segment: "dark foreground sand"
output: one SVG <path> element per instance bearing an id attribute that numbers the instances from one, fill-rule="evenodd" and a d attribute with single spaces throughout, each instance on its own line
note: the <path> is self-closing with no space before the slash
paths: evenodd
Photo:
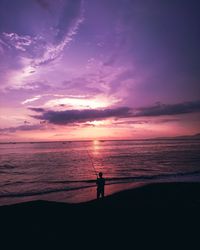
<path id="1" fill-rule="evenodd" d="M 8 248 L 12 244 L 17 247 L 11 249 L 21 249 L 21 245 L 25 245 L 29 250 L 31 245 L 35 249 L 49 249 L 50 246 L 54 249 L 86 249 L 109 248 L 114 249 L 117 247 L 121 249 L 142 249 L 159 247 L 161 249 L 182 249 L 183 245 L 187 249 L 200 249 L 200 183 L 165 183 L 161 184 L 152 184 L 138 188 L 117 193 L 102 200 L 97 200 L 79 204 L 71 204 L 41 201 L 36 201 L 7 206 L 0 207 L 1 244 L 5 243 Z M 6 249 L 5 244 L 1 249 Z"/>

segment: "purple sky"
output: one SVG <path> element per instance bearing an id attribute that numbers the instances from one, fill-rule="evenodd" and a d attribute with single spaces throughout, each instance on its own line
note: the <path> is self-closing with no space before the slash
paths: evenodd
<path id="1" fill-rule="evenodd" d="M 200 5 L 199 1 L 173 0 L 165 1 L 155 0 L 18 0 L 0 0 L 0 141 L 7 141 L 58 140 L 77 139 L 121 139 L 148 138 L 162 136 L 172 136 L 199 133 L 200 123 L 200 45 L 199 13 Z"/>

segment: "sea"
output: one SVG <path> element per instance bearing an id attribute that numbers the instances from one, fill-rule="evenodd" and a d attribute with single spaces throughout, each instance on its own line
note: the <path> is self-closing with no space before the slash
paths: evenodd
<path id="1" fill-rule="evenodd" d="M 200 139 L 149 139 L 147 140 L 119 140 L 109 141 L 105 140 L 83 141 L 40 142 L 10 143 L 0 143 L 0 205 L 5 205 L 12 204 L 34 200 L 46 200 L 72 203 L 85 202 L 96 199 L 96 175 L 101 171 L 106 180 L 105 193 L 107 195 L 127 189 L 142 186 L 150 183 L 167 182 L 200 182 Z"/>

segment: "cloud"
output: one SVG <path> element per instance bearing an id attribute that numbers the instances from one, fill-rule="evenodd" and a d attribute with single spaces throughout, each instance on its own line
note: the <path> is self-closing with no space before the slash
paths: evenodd
<path id="1" fill-rule="evenodd" d="M 59 22 L 56 28 L 57 28 L 56 37 L 55 36 L 55 41 L 59 42 L 65 40 L 66 38 L 66 34 L 69 35 L 77 32 L 78 27 L 81 22 L 82 24 L 83 18 L 83 1 L 81 0 L 75 0 L 71 1 L 66 1 L 66 2 L 63 7 L 62 15 L 60 17 Z"/>
<path id="2" fill-rule="evenodd" d="M 30 116 L 36 119 L 43 120 L 44 120 L 50 123 L 60 125 L 64 125 L 72 123 L 80 123 L 89 121 L 98 120 L 104 119 L 112 117 L 127 117 L 130 115 L 131 109 L 126 107 L 120 107 L 122 108 L 110 109 L 98 110 L 94 109 L 76 110 L 56 111 L 44 111 L 43 109 L 35 108 L 31 108 L 32 111 L 40 112 L 43 114 L 39 115 L 32 115 Z"/>
<path id="3" fill-rule="evenodd" d="M 10 133 L 14 133 L 18 131 L 26 131 L 41 130 L 45 128 L 41 125 L 35 124 L 37 125 L 22 125 L 14 127 L 5 128 L 1 128 L 0 130 L 0 134 Z"/>
<path id="4" fill-rule="evenodd" d="M 131 85 L 134 81 L 135 73 L 134 69 L 125 69 L 125 70 L 116 75 L 115 75 L 110 84 L 111 87 L 110 90 L 111 93 L 119 91 L 121 92 L 122 88 L 123 89 L 125 90 L 127 87 L 127 81 L 129 81 Z"/>
<path id="5" fill-rule="evenodd" d="M 135 125 L 146 124 L 162 124 L 174 122 L 178 122 L 181 120 L 179 119 L 174 118 L 171 118 L 167 119 L 154 119 L 138 120 L 126 120 L 128 119 L 124 120 L 125 119 L 118 121 L 118 119 L 116 119 L 117 121 L 112 122 L 112 125 L 126 125 L 128 124 L 133 125 L 137 124 Z M 135 117 L 131 118 L 134 119 L 134 118 Z"/>
<path id="6" fill-rule="evenodd" d="M 22 102 L 22 104 L 26 104 L 32 102 L 33 102 L 41 98 L 41 95 L 38 95 L 32 98 L 28 99 L 26 99 L 26 100 Z"/>
<path id="7" fill-rule="evenodd" d="M 32 38 L 30 37 L 32 36 L 26 35 L 21 36 L 15 33 L 9 33 L 3 32 L 3 34 L 2 34 L 5 41 L 8 47 L 9 46 L 13 46 L 15 49 L 23 51 L 26 51 L 27 46 L 30 46 L 33 42 Z"/>
<path id="8" fill-rule="evenodd" d="M 42 108 L 28 108 L 31 110 L 37 112 L 44 112 L 46 111 Z"/>
<path id="9" fill-rule="evenodd" d="M 155 123 L 159 124 L 166 123 L 178 122 L 181 120 L 179 119 L 175 119 L 171 118 L 173 119 L 167 119 L 155 120 L 151 121 L 151 123 Z"/>
<path id="10" fill-rule="evenodd" d="M 130 124 L 128 125 L 141 124 L 145 124 L 150 122 L 146 120 L 140 120 L 142 121 L 138 120 L 130 120 L 126 121 L 128 120 L 125 120 L 121 121 L 116 121 L 111 124 L 116 125 L 125 125 Z"/>
<path id="11" fill-rule="evenodd" d="M 79 1 L 75 0 L 77 1 L 71 1 L 67 3 L 64 9 L 65 10 L 63 15 L 60 19 L 60 21 L 57 27 L 57 33 L 54 40 L 54 43 L 45 45 L 45 49 L 44 54 L 39 58 L 33 61 L 33 66 L 37 66 L 48 63 L 54 60 L 60 56 L 64 48 L 72 41 L 73 37 L 77 34 L 80 24 L 84 21 L 83 12 L 83 1 Z"/>
<path id="12" fill-rule="evenodd" d="M 165 104 L 159 103 L 153 106 L 141 108 L 136 112 L 135 116 L 139 117 L 144 116 L 156 116 L 171 115 L 175 115 L 191 113 L 200 112 L 200 100 L 191 102 L 186 102 L 175 104 Z"/>
<path id="13" fill-rule="evenodd" d="M 83 123 L 96 120 L 100 120 L 110 118 L 114 118 L 119 119 L 123 118 L 146 117 L 153 117 L 162 116 L 177 115 L 191 113 L 200 112 L 200 101 L 193 102 L 186 102 L 175 104 L 161 104 L 159 103 L 153 106 L 135 109 L 128 107 L 122 107 L 110 109 L 94 109 L 72 110 L 56 111 L 50 110 L 46 110 L 42 108 L 28 108 L 33 111 L 42 114 L 36 115 L 31 115 L 31 117 L 40 120 L 45 121 L 49 123 L 60 125 L 65 125 L 75 123 Z M 164 123 L 172 121 L 178 121 L 175 119 L 166 119 L 159 122 Z M 139 123 L 146 123 L 149 121 L 139 121 Z"/>
<path id="14" fill-rule="evenodd" d="M 24 19 L 25 27 L 22 31 L 18 26 L 18 21 L 16 21 L 16 25 L 13 24 L 12 28 L 0 30 L 0 53 L 5 56 L 5 60 L 4 64 L 7 63 L 7 68 L 3 69 L 3 74 L 0 73 L 0 78 L 5 77 L 5 71 L 11 70 L 10 72 L 5 80 L 12 85 L 22 85 L 27 78 L 37 76 L 40 66 L 48 64 L 63 55 L 63 49 L 70 44 L 74 37 L 78 32 L 80 25 L 84 21 L 83 12 L 83 0 L 69 1 L 61 1 L 54 3 L 54 1 L 40 0 L 35 0 L 35 2 L 41 6 L 39 10 L 32 1 L 23 6 L 25 12 L 29 13 L 27 20 Z M 52 17 L 43 11 L 48 9 L 54 12 L 55 18 Z M 22 15 L 23 9 L 17 9 L 16 15 Z M 13 7 L 14 6 L 10 6 L 10 12 Z M 37 15 L 37 20 L 35 20 L 35 15 Z M 0 21 L 4 21 L 2 17 Z"/>
<path id="15" fill-rule="evenodd" d="M 95 109 L 106 108 L 111 106 L 114 105 L 119 102 L 119 99 L 114 98 L 114 97 L 103 95 L 98 95 L 90 99 L 90 97 L 89 96 L 85 96 L 85 98 L 68 97 L 67 97 L 52 99 L 48 101 L 44 104 L 44 107 L 51 109 L 57 107 L 55 106 L 65 105 L 72 108 L 69 109 L 79 110 L 80 109 Z"/>
<path id="16" fill-rule="evenodd" d="M 64 81 L 62 84 L 62 90 L 66 90 L 75 95 L 91 95 L 100 94 L 103 92 L 101 88 L 101 86 L 97 86 L 90 83 L 92 82 L 96 82 L 98 80 L 98 76 L 93 77 L 86 75 L 87 76 L 80 77 L 76 77 L 72 79 L 69 81 Z"/>

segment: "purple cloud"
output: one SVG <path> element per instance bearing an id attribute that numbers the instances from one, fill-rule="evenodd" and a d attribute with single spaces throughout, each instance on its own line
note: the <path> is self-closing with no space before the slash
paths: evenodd
<path id="1" fill-rule="evenodd" d="M 89 121 L 100 120 L 110 118 L 114 118 L 121 119 L 119 118 L 142 117 L 153 117 L 171 115 L 177 115 L 191 113 L 200 112 L 200 101 L 196 101 L 194 102 L 186 102 L 175 104 L 161 104 L 159 103 L 153 106 L 139 108 L 134 110 L 134 109 L 127 107 L 121 107 L 113 109 L 106 109 L 102 110 L 98 109 L 71 110 L 60 111 L 46 110 L 42 108 L 29 108 L 30 110 L 43 114 L 39 115 L 31 115 L 31 117 L 37 119 L 49 122 L 50 123 L 60 125 L 64 125 L 74 123 L 83 123 Z"/>
<path id="2" fill-rule="evenodd" d="M 0 130 L 0 134 L 9 133 L 14 133 L 18 131 L 26 131 L 41 130 L 45 128 L 41 125 L 37 125 L 37 124 L 35 125 L 22 125 L 14 127 L 5 128 L 1 128 Z"/>
<path id="3" fill-rule="evenodd" d="M 45 112 L 45 109 L 41 108 L 28 108 L 31 110 L 37 112 Z"/>
<path id="4" fill-rule="evenodd" d="M 143 123 L 139 120 L 147 121 L 152 130 L 145 133 L 161 133 L 166 129 L 167 133 L 182 133 L 192 133 L 198 129 L 200 120 L 194 112 L 199 112 L 199 98 L 200 89 L 199 52 L 200 37 L 199 32 L 199 1 L 185 1 L 180 5 L 179 1 L 164 1 L 102 0 L 93 1 L 77 0 L 35 0 L 29 1 L 21 0 L 11 1 L 1 0 L 0 5 L 0 101 L 4 115 L 0 116 L 1 128 L 8 127 L 11 131 L 16 129 L 20 122 L 29 121 L 31 114 L 40 124 L 67 124 L 73 131 L 73 126 L 91 126 L 89 121 L 112 118 L 113 124 L 109 121 L 98 126 L 113 128 L 123 124 L 124 135 L 129 136 L 126 128 L 133 127 L 127 124 Z M 141 137 L 145 134 L 143 127 L 137 126 Z M 165 125 L 161 130 L 156 123 L 162 123 L 162 118 Z M 91 102 L 96 101 L 101 105 L 87 106 Z M 179 117 L 180 121 L 176 122 L 177 115 L 190 114 Z M 115 107 L 128 107 L 126 111 Z M 82 106 L 81 95 L 86 101 Z M 29 106 L 34 107 L 26 112 Z M 107 109 L 96 109 L 104 106 Z M 89 111 L 89 107 L 97 108 Z M 87 110 L 73 110 L 78 108 Z M 19 129 L 27 129 L 19 126 Z M 72 137 L 76 136 L 72 132 Z"/>
<path id="5" fill-rule="evenodd" d="M 76 110 L 56 111 L 44 111 L 37 108 L 33 108 L 30 110 L 43 113 L 40 115 L 32 115 L 31 117 L 35 118 L 36 119 L 48 121 L 50 123 L 56 124 L 59 125 L 63 125 L 73 123 L 80 123 L 89 121 L 98 120 L 114 117 L 127 117 L 131 115 L 131 109 L 126 107 L 120 107 L 122 108 L 110 109 L 98 110 L 92 109 L 80 110 Z"/>
<path id="6" fill-rule="evenodd" d="M 175 104 L 163 104 L 159 103 L 153 106 L 141 108 L 138 111 L 135 116 L 156 116 L 171 115 L 175 115 L 191 113 L 200 112 L 200 100 L 191 102 L 186 102 Z"/>

